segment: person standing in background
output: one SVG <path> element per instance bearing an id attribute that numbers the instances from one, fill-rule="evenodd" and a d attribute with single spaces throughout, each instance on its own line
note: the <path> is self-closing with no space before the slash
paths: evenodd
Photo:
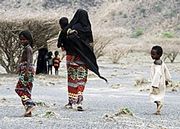
<path id="1" fill-rule="evenodd" d="M 53 59 L 53 64 L 55 71 L 55 75 L 58 75 L 58 73 L 60 65 L 61 60 L 60 60 L 59 56 L 59 52 L 57 51 L 56 50 L 54 54 L 55 56 Z"/>

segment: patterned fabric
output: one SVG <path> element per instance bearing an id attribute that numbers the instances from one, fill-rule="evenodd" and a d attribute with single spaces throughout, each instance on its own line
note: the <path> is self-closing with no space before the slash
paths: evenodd
<path id="1" fill-rule="evenodd" d="M 60 62 L 61 62 L 59 57 L 54 57 L 53 60 L 53 64 L 55 68 L 59 68 L 60 64 Z"/>
<path id="2" fill-rule="evenodd" d="M 86 65 L 82 62 L 81 61 L 79 57 L 76 57 L 72 63 L 71 60 L 73 57 L 71 55 L 67 55 L 67 63 L 68 79 L 68 91 L 69 103 L 72 104 L 81 104 L 83 100 L 83 93 L 85 86 L 85 85 L 87 81 L 87 76 L 88 70 Z"/>
<path id="3" fill-rule="evenodd" d="M 19 75 L 19 80 L 16 86 L 15 90 L 17 94 L 21 97 L 22 103 L 25 107 L 25 105 L 29 105 L 33 104 L 34 106 L 34 104 L 31 99 L 31 91 L 32 91 L 34 76 L 33 78 L 34 74 L 34 69 L 32 65 L 30 67 L 29 65 L 28 72 L 27 76 L 25 76 L 26 66 L 28 64 L 24 63 L 21 63 L 23 64 L 20 64 L 18 69 Z"/>

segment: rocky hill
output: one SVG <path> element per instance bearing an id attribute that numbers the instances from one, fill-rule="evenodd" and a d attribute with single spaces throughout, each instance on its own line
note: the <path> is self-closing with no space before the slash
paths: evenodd
<path id="1" fill-rule="evenodd" d="M 157 36 L 178 37 L 180 33 L 180 0 L 120 0 L 122 1 L 109 3 L 103 8 L 101 13 L 106 15 L 104 15 L 101 19 L 100 17 L 100 21 L 105 23 L 106 24 L 111 28 L 119 28 L 127 30 L 131 32 L 129 36 L 133 37 L 137 37 L 145 34 L 147 36 L 155 35 Z"/>
<path id="2" fill-rule="evenodd" d="M 0 0 L 0 19 L 11 19 L 35 17 L 44 16 L 50 18 L 55 18 L 60 17 L 65 15 L 71 18 L 74 12 L 78 8 L 84 8 L 89 11 L 90 17 L 92 21 L 93 27 L 94 30 L 106 35 L 115 34 L 120 37 L 131 37 L 135 38 L 151 36 L 174 38 L 179 37 L 180 33 L 180 0 Z"/>

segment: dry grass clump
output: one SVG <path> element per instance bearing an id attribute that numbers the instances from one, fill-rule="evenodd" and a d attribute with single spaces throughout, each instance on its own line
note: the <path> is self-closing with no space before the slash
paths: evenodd
<path id="1" fill-rule="evenodd" d="M 42 107 L 49 107 L 46 103 L 42 101 L 37 101 L 39 102 L 35 102 L 37 106 Z"/>
<path id="2" fill-rule="evenodd" d="M 148 84 L 150 82 L 148 80 L 144 78 L 139 78 L 141 79 L 136 79 L 135 82 L 134 86 L 143 86 L 144 84 Z"/>
<path id="3" fill-rule="evenodd" d="M 52 118 L 57 116 L 57 114 L 55 112 L 51 111 L 47 111 L 43 116 L 43 117 L 48 118 Z"/>
<path id="4" fill-rule="evenodd" d="M 169 81 L 171 82 L 167 82 L 169 83 L 166 85 L 168 89 L 169 89 L 173 92 L 177 92 L 180 88 L 180 82 L 173 81 Z"/>
<path id="5" fill-rule="evenodd" d="M 49 119 L 54 118 L 52 119 L 57 118 L 59 118 L 59 114 L 58 114 L 53 111 L 49 111 L 51 110 L 44 112 L 46 113 L 40 114 L 35 114 L 36 117 L 45 118 Z"/>
<path id="6" fill-rule="evenodd" d="M 128 108 L 127 107 L 125 108 L 118 109 L 120 110 L 113 114 L 105 114 L 103 118 L 108 121 L 114 121 L 118 120 L 119 117 L 130 117 L 134 116 L 133 112 Z"/>

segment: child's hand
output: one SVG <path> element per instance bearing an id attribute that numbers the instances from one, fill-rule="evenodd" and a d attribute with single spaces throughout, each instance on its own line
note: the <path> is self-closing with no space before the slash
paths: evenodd
<path id="1" fill-rule="evenodd" d="M 69 28 L 67 31 L 67 35 L 74 33 L 78 33 L 77 32 L 76 30 L 73 30 Z"/>
<path id="2" fill-rule="evenodd" d="M 24 76 L 24 81 L 28 81 L 29 77 L 29 73 L 26 69 Z"/>
<path id="3" fill-rule="evenodd" d="M 69 61 L 72 63 L 74 61 L 75 57 L 76 56 L 72 56 L 71 60 Z"/>
<path id="4" fill-rule="evenodd" d="M 60 50 L 65 51 L 65 48 L 63 47 L 60 48 L 62 49 Z"/>
<path id="5" fill-rule="evenodd" d="M 152 86 L 153 89 L 152 90 L 151 94 L 156 95 L 160 93 L 160 89 L 158 87 Z"/>
<path id="6" fill-rule="evenodd" d="M 166 87 L 169 83 L 169 81 L 165 81 L 165 82 Z"/>
<path id="7" fill-rule="evenodd" d="M 26 73 L 24 76 L 24 81 L 28 81 L 29 79 L 28 75 Z"/>
<path id="8" fill-rule="evenodd" d="M 18 67 L 15 71 L 15 74 L 19 74 L 20 71 Z"/>

